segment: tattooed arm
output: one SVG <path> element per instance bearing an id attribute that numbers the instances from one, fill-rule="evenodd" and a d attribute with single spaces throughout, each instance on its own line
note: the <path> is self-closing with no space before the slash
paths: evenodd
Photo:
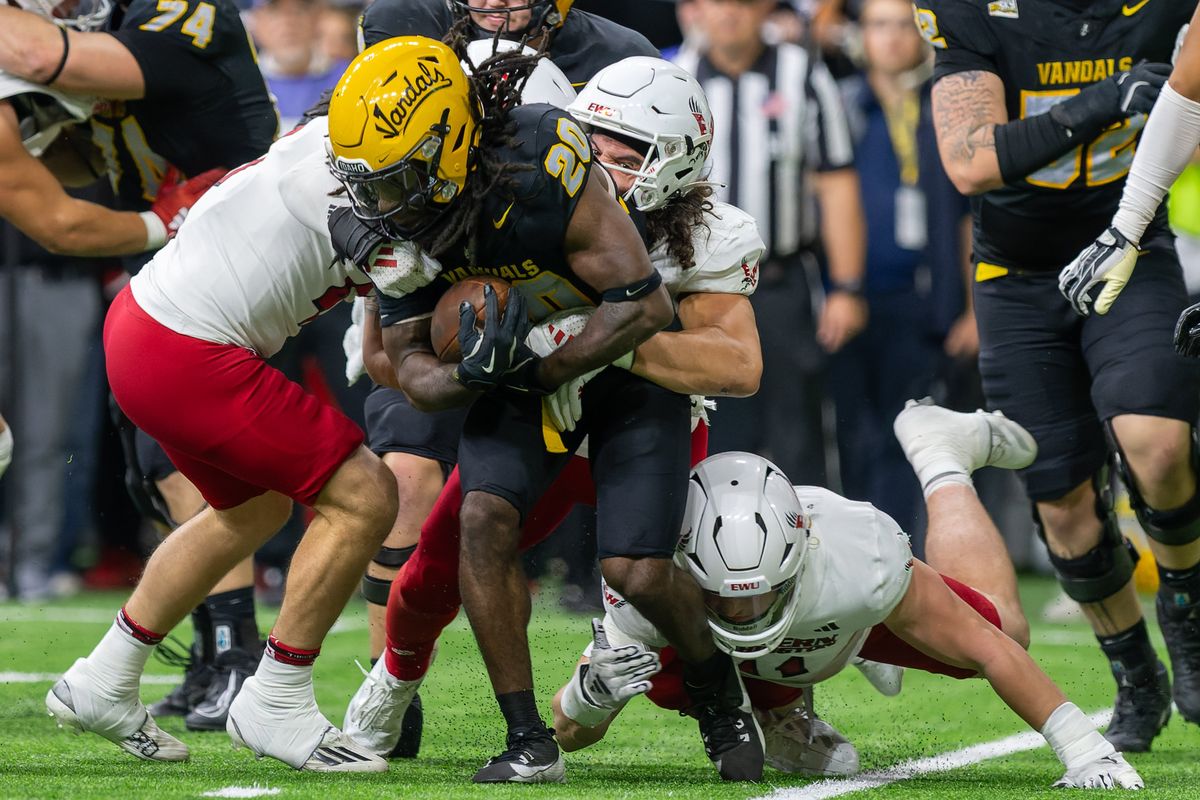
<path id="1" fill-rule="evenodd" d="M 944 168 L 957 189 L 965 195 L 979 194 L 1003 186 L 995 142 L 995 127 L 1008 122 L 1002 81 L 996 74 L 981 69 L 950 74 L 937 80 L 932 90 L 932 106 L 939 151 Z"/>

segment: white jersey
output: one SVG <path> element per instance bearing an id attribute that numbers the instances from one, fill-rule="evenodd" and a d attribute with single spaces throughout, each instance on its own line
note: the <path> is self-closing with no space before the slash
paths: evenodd
<path id="1" fill-rule="evenodd" d="M 669 293 L 677 302 L 680 296 L 695 293 L 715 293 L 751 295 L 757 286 L 759 265 L 765 246 L 753 217 L 735 206 L 721 202 L 714 202 L 712 210 L 705 215 L 704 222 L 693 231 L 695 266 L 686 270 L 669 254 L 665 243 L 659 243 L 650 253 L 652 263 L 660 274 Z"/>
<path id="2" fill-rule="evenodd" d="M 65 127 L 88 120 L 96 103 L 95 99 L 89 96 L 69 94 L 52 88 L 28 82 L 0 70 L 0 100 L 9 100 L 18 116 L 20 134 L 26 150 L 35 157 L 39 157 Z"/>
<path id="3" fill-rule="evenodd" d="M 323 116 L 275 142 L 264 157 L 234 170 L 195 204 L 178 233 L 130 282 L 136 302 L 154 319 L 174 331 L 203 340 L 249 348 L 266 358 L 272 355 L 307 322 L 335 306 L 338 301 L 371 293 L 372 285 L 368 275 L 335 254 L 326 222 L 331 209 L 348 203 L 341 196 L 331 196 L 341 185 L 328 171 L 324 141 L 329 127 Z"/>
<path id="4" fill-rule="evenodd" d="M 908 591 L 913 563 L 908 537 L 891 518 L 868 503 L 851 501 L 818 487 L 793 487 L 811 522 L 809 549 L 798 583 L 800 598 L 796 615 L 787 635 L 775 649 L 742 669 L 761 679 L 792 686 L 808 686 L 834 676 L 859 652 L 871 628 L 886 619 Z M 606 613 L 604 624 L 609 640 L 616 646 L 637 642 L 658 649 L 668 644 L 662 634 L 614 590 L 604 586 Z"/>

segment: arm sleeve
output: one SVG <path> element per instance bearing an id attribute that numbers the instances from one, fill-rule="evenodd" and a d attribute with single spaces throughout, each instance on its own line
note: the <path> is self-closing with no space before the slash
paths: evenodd
<path id="1" fill-rule="evenodd" d="M 810 69 L 806 84 L 810 107 L 816 109 L 816 124 L 809 129 L 813 140 L 810 144 L 813 157 L 811 164 L 817 171 L 831 171 L 853 166 L 854 155 L 851 131 L 842 96 L 833 77 L 823 63 L 815 60 Z"/>
<path id="2" fill-rule="evenodd" d="M 722 205 L 715 209 L 709 220 L 709 228 L 700 227 L 697 238 L 697 262 L 681 283 L 678 291 L 680 295 L 692 293 L 713 293 L 751 295 L 757 286 L 759 263 L 765 248 L 756 223 L 750 215 L 735 207 Z"/>
<path id="3" fill-rule="evenodd" d="M 959 72 L 980 70 L 995 73 L 999 72 L 996 61 L 997 44 L 984 13 L 984 4 L 975 0 L 917 0 L 914 4 L 915 17 L 922 36 L 935 49 L 935 65 L 934 80 Z"/>

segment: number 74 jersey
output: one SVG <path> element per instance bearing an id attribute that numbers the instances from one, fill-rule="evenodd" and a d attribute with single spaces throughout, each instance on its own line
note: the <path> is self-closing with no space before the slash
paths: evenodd
<path id="1" fill-rule="evenodd" d="M 785 637 L 770 654 L 741 664 L 742 671 L 768 682 L 805 687 L 828 679 L 844 668 L 862 647 L 872 626 L 882 623 L 903 598 L 910 584 L 913 560 L 908 537 L 890 517 L 867 503 L 848 500 L 824 488 L 799 486 L 794 489 L 812 525 L 808 553 L 796 587 L 800 598 L 795 618 Z M 636 642 L 658 649 L 669 644 L 659 631 L 610 586 L 603 587 L 606 610 L 604 626 L 610 643 L 615 647 Z"/>
<path id="2" fill-rule="evenodd" d="M 1004 100 L 1009 121 L 1039 115 L 1090 86 L 1143 61 L 1169 63 L 1197 4 L 1190 0 L 914 0 L 915 14 L 920 31 L 936 52 L 934 84 L 947 76 L 986 72 L 998 76 L 1004 85 Z M 1136 115 L 1119 122 L 1021 180 L 974 199 L 976 260 L 1025 269 L 1060 269 L 1103 230 L 1116 209 L 1146 116 Z M 962 92 L 941 93 L 938 103 L 949 118 L 979 111 L 969 84 Z M 1168 235 L 1164 210 L 1148 234 Z"/>

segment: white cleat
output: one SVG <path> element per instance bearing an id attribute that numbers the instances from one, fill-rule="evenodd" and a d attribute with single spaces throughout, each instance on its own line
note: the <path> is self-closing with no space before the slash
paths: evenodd
<path id="1" fill-rule="evenodd" d="M 81 657 L 53 686 L 46 695 L 46 708 L 61 728 L 72 729 L 75 733 L 92 732 L 110 740 L 127 752 L 141 759 L 156 761 L 186 761 L 190 754 L 185 744 L 160 729 L 140 701 L 136 689 L 126 692 L 112 690 L 97 679 L 87 659 Z"/>
<path id="2" fill-rule="evenodd" d="M 855 747 L 835 728 L 818 717 L 811 717 L 802 706 L 787 710 L 778 709 L 766 711 L 755 710 L 755 715 L 762 727 L 766 745 L 765 762 L 779 771 L 815 777 L 855 775 L 859 772 L 859 755 Z"/>
<path id="3" fill-rule="evenodd" d="M 897 696 L 901 690 L 904 669 L 899 666 L 872 661 L 857 657 L 850 662 L 859 671 L 881 695 L 889 697 Z"/>
<path id="4" fill-rule="evenodd" d="M 258 677 L 249 677 L 230 706 L 226 729 L 236 747 L 247 747 L 258 757 L 267 756 L 277 759 L 298 770 L 325 772 L 382 772 L 387 770 L 387 762 L 332 725 L 320 712 L 310 692 L 298 702 L 289 703 L 284 699 L 267 697 L 260 689 Z"/>
<path id="5" fill-rule="evenodd" d="M 1019 424 L 1006 418 L 1001 411 L 989 412 L 979 410 L 973 413 L 954 412 L 934 404 L 930 397 L 909 401 L 894 421 L 894 431 L 908 459 L 919 475 L 923 464 L 950 459 L 970 473 L 985 466 L 993 466 L 1005 469 L 1021 469 L 1030 465 L 1037 456 L 1037 445 L 1032 436 Z"/>
<path id="6" fill-rule="evenodd" d="M 364 680 L 349 703 L 342 731 L 381 757 L 387 758 L 395 749 L 401 735 L 405 714 L 418 690 L 422 680 L 405 681 L 392 676 L 386 669 L 385 660 L 382 656 L 370 671 L 365 670 L 359 665 L 364 675 Z"/>

